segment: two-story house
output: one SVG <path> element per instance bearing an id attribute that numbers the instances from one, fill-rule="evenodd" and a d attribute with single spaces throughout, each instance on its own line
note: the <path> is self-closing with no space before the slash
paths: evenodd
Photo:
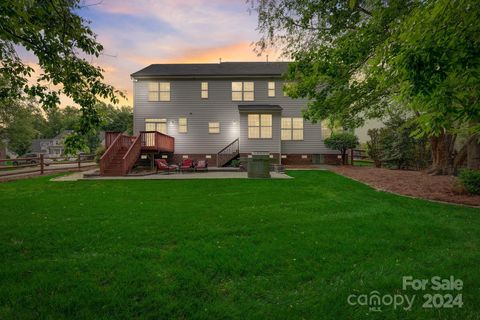
<path id="1" fill-rule="evenodd" d="M 306 107 L 306 100 L 290 98 L 284 94 L 282 75 L 286 70 L 288 62 L 225 62 L 210 64 L 154 64 L 132 74 L 134 93 L 134 130 L 136 135 L 143 131 L 157 131 L 175 137 L 174 158 L 175 162 L 187 158 L 196 159 L 208 159 L 213 167 L 217 162 L 217 156 L 222 149 L 236 144 L 241 157 L 248 158 L 253 151 L 268 151 L 274 160 L 285 164 L 306 164 L 329 163 L 337 161 L 337 152 L 326 148 L 323 142 L 324 136 L 330 133 L 328 129 L 322 130 L 321 123 L 313 124 L 303 119 L 301 110 Z M 226 161 L 218 159 L 220 165 L 224 165 Z"/>
<path id="2" fill-rule="evenodd" d="M 64 155 L 64 140 L 66 136 L 72 132 L 71 130 L 65 130 L 53 138 L 47 139 L 36 139 L 32 140 L 31 152 L 39 154 L 43 154 L 47 157 L 58 157 Z"/>

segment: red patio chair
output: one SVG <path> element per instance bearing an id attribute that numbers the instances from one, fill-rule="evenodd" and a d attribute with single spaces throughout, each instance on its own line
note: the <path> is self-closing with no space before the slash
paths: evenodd
<path id="1" fill-rule="evenodd" d="M 160 171 L 168 172 L 166 173 L 168 174 L 173 171 L 174 173 L 177 167 L 173 165 L 168 165 L 167 161 L 164 159 L 158 159 L 156 160 L 157 170 L 157 174 L 159 170 Z"/>
<path id="2" fill-rule="evenodd" d="M 194 168 L 193 161 L 190 159 L 184 159 L 181 164 L 180 167 L 180 169 L 182 172 L 187 171 L 194 170 Z"/>
<path id="3" fill-rule="evenodd" d="M 196 171 L 208 171 L 208 161 L 206 160 L 199 160 L 196 165 L 195 167 Z"/>

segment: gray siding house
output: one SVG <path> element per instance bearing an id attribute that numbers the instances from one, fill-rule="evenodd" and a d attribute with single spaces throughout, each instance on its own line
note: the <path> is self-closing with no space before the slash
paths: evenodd
<path id="1" fill-rule="evenodd" d="M 224 148 L 237 141 L 240 157 L 247 158 L 255 151 L 268 151 L 271 157 L 284 164 L 313 164 L 337 161 L 337 152 L 326 148 L 322 140 L 330 132 L 318 124 L 313 124 L 303 119 L 301 111 L 306 106 L 306 100 L 292 99 L 284 94 L 282 75 L 286 70 L 288 62 L 226 62 L 214 64 L 154 64 L 132 74 L 134 93 L 134 134 L 138 135 L 140 131 L 157 131 L 175 137 L 174 161 L 189 158 L 196 160 L 207 159 L 214 165 L 217 160 L 217 154 Z"/>

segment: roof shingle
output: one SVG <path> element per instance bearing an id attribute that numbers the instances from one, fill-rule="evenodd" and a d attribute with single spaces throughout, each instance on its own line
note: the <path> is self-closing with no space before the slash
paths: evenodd
<path id="1" fill-rule="evenodd" d="M 287 70 L 288 62 L 224 62 L 220 63 L 200 64 L 153 64 L 130 75 L 134 78 L 149 77 L 190 77 L 209 76 L 213 77 L 236 76 L 280 76 Z"/>

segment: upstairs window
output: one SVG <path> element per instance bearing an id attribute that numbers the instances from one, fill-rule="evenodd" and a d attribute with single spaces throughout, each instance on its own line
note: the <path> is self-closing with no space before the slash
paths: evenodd
<path id="1" fill-rule="evenodd" d="M 208 99 L 208 82 L 201 82 L 201 98 L 204 99 Z"/>
<path id="2" fill-rule="evenodd" d="M 220 123 L 218 122 L 209 122 L 209 133 L 213 134 L 217 134 L 220 133 Z"/>
<path id="3" fill-rule="evenodd" d="M 179 123 L 178 132 L 181 133 L 187 133 L 188 131 L 188 122 L 187 118 L 179 118 Z"/>
<path id="4" fill-rule="evenodd" d="M 232 82 L 232 101 L 254 101 L 254 82 Z"/>
<path id="5" fill-rule="evenodd" d="M 149 82 L 148 89 L 148 100 L 151 101 L 170 101 L 170 83 L 168 82 Z"/>
<path id="6" fill-rule="evenodd" d="M 303 140 L 303 118 L 282 118 L 281 121 L 281 140 Z"/>
<path id="7" fill-rule="evenodd" d="M 248 114 L 248 139 L 272 139 L 272 114 Z"/>
<path id="8" fill-rule="evenodd" d="M 271 81 L 272 82 L 268 82 L 268 97 L 275 97 L 275 82 Z"/>

